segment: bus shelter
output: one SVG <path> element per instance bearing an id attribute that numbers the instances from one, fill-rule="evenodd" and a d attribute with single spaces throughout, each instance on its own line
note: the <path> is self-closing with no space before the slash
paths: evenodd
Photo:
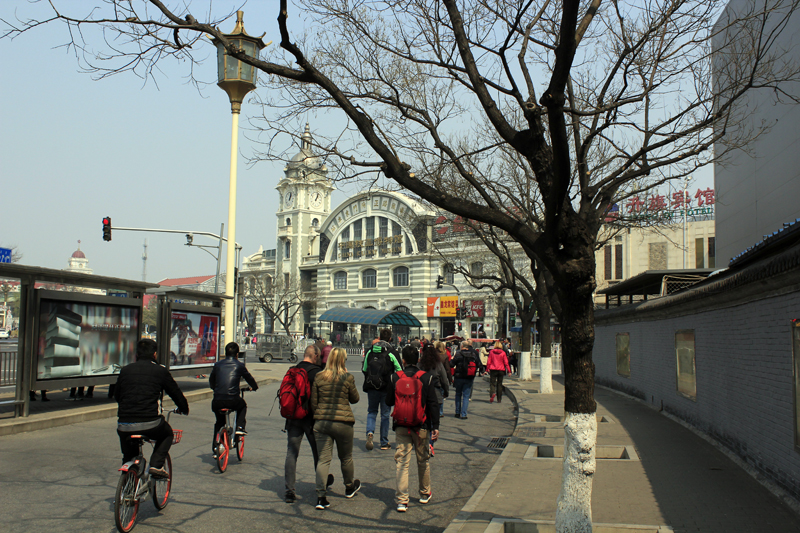
<path id="1" fill-rule="evenodd" d="M 14 416 L 29 416 L 30 390 L 66 388 L 114 383 L 120 368 L 134 360 L 136 344 L 142 333 L 143 298 L 147 290 L 159 286 L 151 283 L 10 263 L 0 263 L 0 278 L 20 280 L 19 329 L 16 354 L 1 359 L 7 367 L 0 372 L 15 388 L 15 399 L 9 402 L 14 404 Z"/>
<path id="2" fill-rule="evenodd" d="M 351 308 L 337 307 L 326 310 L 317 321 L 331 323 L 331 342 L 342 342 L 341 336 L 344 331 L 346 335 L 348 326 L 361 326 L 360 343 L 365 344 L 369 343 L 378 336 L 378 329 L 392 328 L 396 343 L 397 330 L 408 331 L 412 328 L 417 328 L 418 337 L 421 330 L 421 324 L 417 318 L 408 312 L 396 310 L 382 310 L 367 308 Z M 341 335 L 337 340 L 336 335 Z"/>

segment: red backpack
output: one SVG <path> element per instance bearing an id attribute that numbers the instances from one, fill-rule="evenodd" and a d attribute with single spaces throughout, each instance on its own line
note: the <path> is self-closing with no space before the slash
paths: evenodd
<path id="1" fill-rule="evenodd" d="M 406 375 L 403 371 L 397 372 L 399 378 L 395 385 L 395 405 L 392 415 L 397 426 L 412 427 L 417 427 L 422 425 L 426 420 L 425 410 L 422 401 L 422 391 L 423 385 L 421 379 L 425 372 L 420 370 L 412 376 Z"/>
<path id="2" fill-rule="evenodd" d="M 281 416 L 288 419 L 302 419 L 309 415 L 310 411 L 310 405 L 311 385 L 306 371 L 301 368 L 293 367 L 288 370 L 279 387 L 278 394 Z"/>

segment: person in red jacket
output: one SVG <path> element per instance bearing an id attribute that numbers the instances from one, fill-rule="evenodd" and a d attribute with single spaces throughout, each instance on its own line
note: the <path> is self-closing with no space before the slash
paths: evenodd
<path id="1" fill-rule="evenodd" d="M 500 341 L 496 341 L 494 346 L 490 351 L 488 355 L 487 369 L 490 374 L 490 403 L 492 403 L 497 396 L 497 402 L 500 403 L 502 399 L 503 383 L 503 379 L 506 373 L 510 373 L 510 368 L 507 355 Z"/>

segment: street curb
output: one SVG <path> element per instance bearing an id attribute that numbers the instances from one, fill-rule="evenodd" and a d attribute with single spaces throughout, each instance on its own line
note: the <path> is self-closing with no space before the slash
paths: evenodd
<path id="1" fill-rule="evenodd" d="M 77 423 L 112 417 L 117 415 L 117 404 L 112 404 L 104 407 L 72 413 L 62 414 L 55 414 L 46 418 L 40 418 L 32 420 L 28 418 L 17 418 L 7 422 L 0 423 L 0 437 L 10 435 L 69 425 Z M 213 395 L 213 390 L 206 390 L 194 391 L 184 394 L 189 403 L 210 399 Z M 276 378 L 267 378 L 257 381 L 259 386 L 280 381 Z M 163 405 L 174 407 L 174 403 L 166 397 Z"/>
<path id="2" fill-rule="evenodd" d="M 512 438 L 478 488 L 472 496 L 444 531 L 444 533 L 457 533 L 466 525 L 470 522 L 471 515 L 478 506 L 503 468 L 507 458 L 516 445 L 513 438 L 513 430 L 512 432 Z M 515 395 L 511 389 L 506 387 L 504 391 L 507 397 L 513 401 L 515 408 L 515 430 L 519 419 L 519 406 Z"/>

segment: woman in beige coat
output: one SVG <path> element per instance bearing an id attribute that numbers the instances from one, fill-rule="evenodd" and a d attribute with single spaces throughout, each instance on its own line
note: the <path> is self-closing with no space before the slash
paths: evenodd
<path id="1" fill-rule="evenodd" d="M 311 388 L 311 405 L 314 415 L 314 433 L 319 456 L 316 472 L 316 490 L 318 498 L 316 509 L 323 510 L 329 507 L 326 484 L 330 467 L 334 441 L 339 456 L 347 498 L 353 498 L 361 486 L 360 481 L 354 478 L 354 467 L 352 456 L 355 419 L 350 405 L 359 402 L 359 396 L 353 375 L 348 373 L 345 366 L 346 352 L 341 348 L 334 348 L 330 353 L 326 369 L 317 374 Z"/>

